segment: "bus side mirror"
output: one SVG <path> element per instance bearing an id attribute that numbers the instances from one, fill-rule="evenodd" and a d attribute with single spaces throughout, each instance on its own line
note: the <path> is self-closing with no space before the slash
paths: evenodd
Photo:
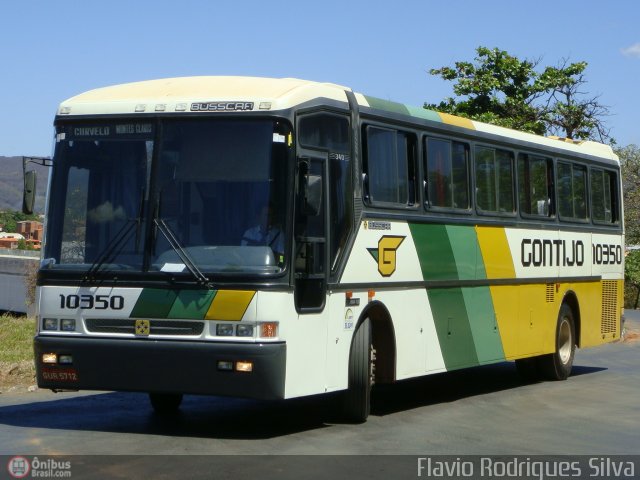
<path id="1" fill-rule="evenodd" d="M 34 209 L 35 200 L 36 194 L 36 170 L 31 170 L 24 173 L 24 184 L 23 201 L 23 205 L 22 210 L 24 214 L 32 214 Z"/>
<path id="2" fill-rule="evenodd" d="M 310 173 L 309 170 L 309 163 L 306 159 L 301 161 L 299 165 L 300 179 L 300 190 L 301 210 L 302 214 L 309 216 L 315 216 L 319 215 L 322 205 L 322 192 L 323 188 L 322 181 L 322 176 Z"/>

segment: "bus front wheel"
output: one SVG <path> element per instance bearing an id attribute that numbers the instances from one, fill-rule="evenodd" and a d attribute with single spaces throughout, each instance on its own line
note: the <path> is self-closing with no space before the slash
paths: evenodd
<path id="1" fill-rule="evenodd" d="M 366 318 L 357 329 L 353 338 L 350 351 L 348 370 L 348 388 L 343 397 L 343 412 L 346 420 L 355 423 L 362 423 L 366 420 L 370 412 L 370 405 L 371 389 L 373 382 L 373 363 L 374 357 L 371 338 L 371 322 L 369 318 Z"/>
<path id="2" fill-rule="evenodd" d="M 541 373 L 549 380 L 563 380 L 567 379 L 571 372 L 575 354 L 576 345 L 575 324 L 572 310 L 567 304 L 563 304 L 560 309 L 556 331 L 556 347 L 554 353 L 542 356 L 538 359 Z"/>
<path id="3" fill-rule="evenodd" d="M 182 401 L 183 396 L 182 394 L 160 393 L 149 393 L 150 402 L 155 412 L 159 414 L 171 414 L 177 412 Z"/>

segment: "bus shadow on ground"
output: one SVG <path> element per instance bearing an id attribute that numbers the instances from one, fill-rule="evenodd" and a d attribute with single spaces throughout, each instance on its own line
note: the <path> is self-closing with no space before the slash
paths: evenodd
<path id="1" fill-rule="evenodd" d="M 495 364 L 464 369 L 401 381 L 394 384 L 376 386 L 374 392 L 371 411 L 373 415 L 383 416 L 407 410 L 439 404 L 453 402 L 470 397 L 492 393 L 523 387 L 536 382 L 525 382 L 517 373 L 514 362 L 503 362 Z M 572 370 L 572 377 L 603 371 L 607 368 L 584 366 L 574 366 Z"/>
<path id="2" fill-rule="evenodd" d="M 168 416 L 154 414 L 146 394 L 136 393 L 113 392 L 70 397 L 60 393 L 60 399 L 0 407 L 0 424 L 28 428 L 87 431 L 206 438 L 235 439 L 267 439 L 317 429 L 328 428 L 333 424 L 343 423 L 336 412 L 339 403 L 335 397 L 316 396 L 280 401 L 262 401 L 204 396 L 186 396 L 179 412 Z M 517 374 L 513 363 L 501 363 L 402 381 L 391 385 L 376 385 L 372 395 L 372 417 L 389 415 L 407 410 L 456 401 L 470 397 L 522 387 L 523 383 Z M 606 369 L 575 365 L 573 375 L 578 376 L 598 372 Z"/>

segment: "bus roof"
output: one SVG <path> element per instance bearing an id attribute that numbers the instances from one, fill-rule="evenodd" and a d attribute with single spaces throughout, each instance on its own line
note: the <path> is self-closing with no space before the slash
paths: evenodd
<path id="1" fill-rule="evenodd" d="M 290 78 L 275 79 L 271 78 L 231 76 L 197 76 L 161 79 L 123 84 L 95 89 L 73 97 L 61 103 L 58 114 L 62 116 L 178 112 L 192 111 L 194 103 L 209 111 L 284 110 L 320 98 L 324 98 L 347 103 L 346 93 L 350 88 L 330 83 L 323 83 Z M 501 127 L 426 109 L 394 102 L 356 93 L 355 96 L 360 106 L 404 116 L 408 116 L 505 138 L 537 144 L 542 146 L 610 159 L 617 162 L 618 158 L 609 145 L 591 141 L 580 142 L 552 137 L 546 137 Z"/>
<path id="2" fill-rule="evenodd" d="M 73 115 L 150 113 L 157 112 L 173 112 L 190 111 L 192 103 L 254 103 L 253 110 L 283 110 L 320 97 L 347 102 L 347 98 L 345 92 L 348 88 L 332 84 L 313 82 L 290 78 L 279 79 L 251 77 L 217 76 L 197 76 L 193 77 L 172 78 L 129 83 L 101 88 L 89 91 L 68 99 L 60 105 L 59 114 L 69 113 Z"/>

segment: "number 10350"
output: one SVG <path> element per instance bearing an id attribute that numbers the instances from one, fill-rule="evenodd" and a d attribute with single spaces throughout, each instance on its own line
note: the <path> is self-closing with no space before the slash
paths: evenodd
<path id="1" fill-rule="evenodd" d="M 119 295 L 93 295 L 89 294 L 79 295 L 66 295 L 60 294 L 60 309 L 88 309 L 105 310 L 109 309 L 116 310 L 122 310 L 124 307 L 124 297 Z"/>

